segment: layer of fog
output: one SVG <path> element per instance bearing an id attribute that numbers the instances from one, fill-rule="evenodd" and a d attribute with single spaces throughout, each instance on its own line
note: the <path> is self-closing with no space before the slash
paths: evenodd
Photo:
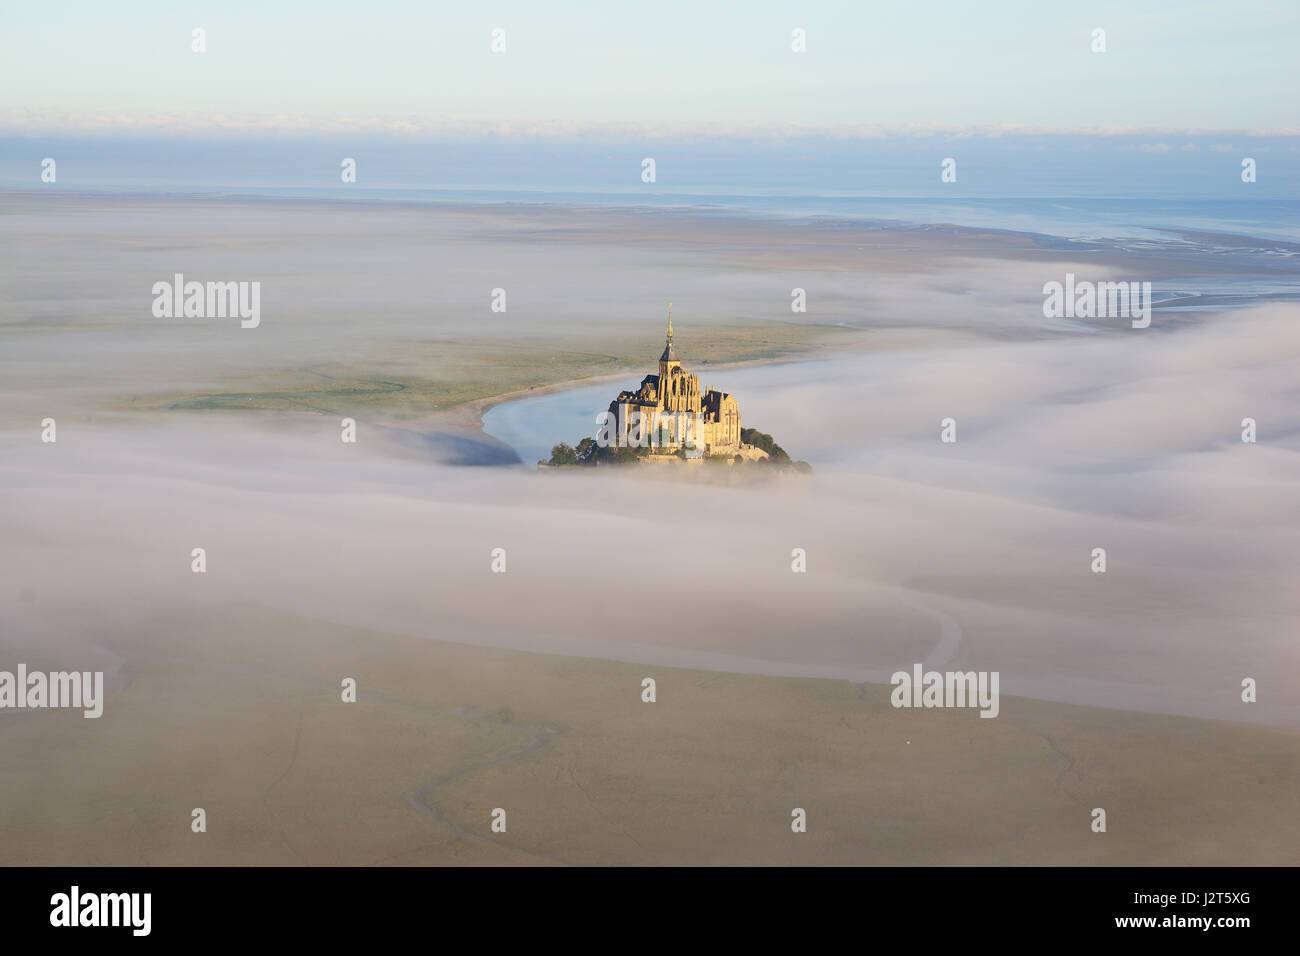
<path id="1" fill-rule="evenodd" d="M 1300 395 L 1293 374 L 1300 357 L 1300 309 L 1275 305 L 1186 325 L 899 350 L 709 376 L 740 397 L 742 414 L 817 469 L 811 478 L 736 485 L 680 481 L 667 472 L 540 473 L 525 467 L 469 468 L 445 465 L 381 424 L 362 421 L 356 445 L 340 442 L 338 421 L 315 417 L 203 416 L 60 426 L 57 444 L 41 444 L 36 425 L 0 434 L 0 628 L 8 658 L 26 646 L 67 647 L 69 660 L 84 655 L 105 622 L 144 628 L 160 612 L 201 615 L 208 605 L 251 602 L 328 620 L 438 639 L 694 667 L 877 680 L 917 662 L 947 670 L 998 670 L 1004 694 L 1300 726 L 1296 573 L 1300 566 Z M 60 354 L 59 386 L 98 375 L 100 337 Z M 1259 681 L 1259 702 L 1241 703 L 1244 678 Z M 957 443 L 940 442 L 940 420 L 956 419 Z M 194 547 L 207 549 L 207 574 L 190 572 Z M 1241 420 L 1258 421 L 1258 443 L 1241 442 Z M 807 573 L 790 571 L 794 548 L 807 551 Z M 507 573 L 490 570 L 494 548 L 506 549 Z M 1089 570 L 1098 547 L 1107 551 L 1107 573 Z M 155 635 L 163 643 L 188 640 L 183 629 Z"/>

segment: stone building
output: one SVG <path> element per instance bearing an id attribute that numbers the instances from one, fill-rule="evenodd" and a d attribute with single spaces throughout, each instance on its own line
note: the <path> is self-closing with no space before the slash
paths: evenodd
<path id="1" fill-rule="evenodd" d="M 609 407 L 609 444 L 620 446 L 651 446 L 653 450 L 671 454 L 684 447 L 687 457 L 738 454 L 741 449 L 741 423 L 737 400 L 732 395 L 701 387 L 698 377 L 683 368 L 673 346 L 673 331 L 670 312 L 665 347 L 658 362 L 658 374 L 647 374 L 636 391 L 622 391 Z"/>

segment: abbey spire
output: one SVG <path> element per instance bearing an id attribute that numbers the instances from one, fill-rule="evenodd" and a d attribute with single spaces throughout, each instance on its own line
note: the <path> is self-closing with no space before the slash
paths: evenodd
<path id="1" fill-rule="evenodd" d="M 670 301 L 668 313 L 668 322 L 665 348 L 660 358 L 661 367 L 665 363 L 679 363 L 673 347 L 673 332 L 671 312 L 672 303 Z M 663 374 L 662 368 L 660 373 Z"/>

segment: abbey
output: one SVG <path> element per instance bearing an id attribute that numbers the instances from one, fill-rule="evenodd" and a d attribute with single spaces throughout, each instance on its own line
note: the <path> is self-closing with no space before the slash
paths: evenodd
<path id="1" fill-rule="evenodd" d="M 667 451 L 683 449 L 688 456 L 736 455 L 742 452 L 741 423 L 738 403 L 732 395 L 701 387 L 698 377 L 683 368 L 673 346 L 673 329 L 670 313 L 665 346 L 658 363 L 658 374 L 646 375 L 637 391 L 622 391 L 609 406 L 608 427 L 608 446 L 649 446 Z"/>

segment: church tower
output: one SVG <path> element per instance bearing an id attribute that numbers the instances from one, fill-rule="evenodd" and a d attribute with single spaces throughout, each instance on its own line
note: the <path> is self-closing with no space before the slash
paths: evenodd
<path id="1" fill-rule="evenodd" d="M 659 366 L 660 383 L 670 381 L 672 368 L 682 365 L 676 356 L 673 344 L 673 332 L 671 314 L 671 302 L 669 307 L 665 349 L 660 357 Z"/>
<path id="2" fill-rule="evenodd" d="M 658 391 L 658 405 L 661 410 L 671 413 L 694 413 L 700 410 L 700 397 L 698 377 L 686 372 L 676 354 L 673 344 L 673 333 L 670 302 L 665 348 L 659 360 Z M 676 434 L 681 429 L 673 429 Z"/>

